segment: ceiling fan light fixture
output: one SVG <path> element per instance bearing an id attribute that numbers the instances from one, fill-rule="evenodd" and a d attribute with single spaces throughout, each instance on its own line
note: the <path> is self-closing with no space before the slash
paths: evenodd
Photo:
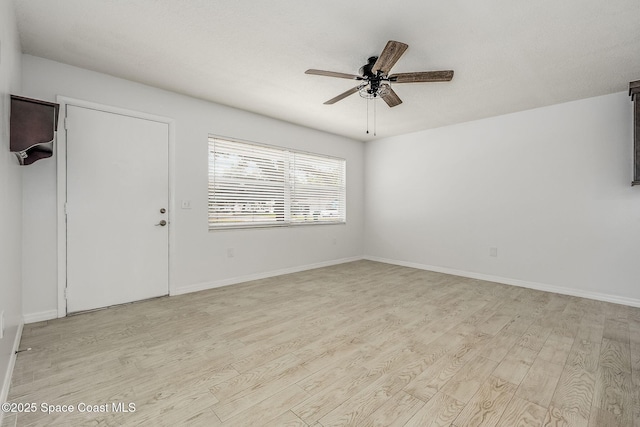
<path id="1" fill-rule="evenodd" d="M 361 97 L 367 99 L 372 99 L 379 98 L 385 96 L 389 94 L 391 89 L 389 84 L 381 85 L 375 89 L 369 84 L 363 85 L 359 88 L 358 92 Z"/>

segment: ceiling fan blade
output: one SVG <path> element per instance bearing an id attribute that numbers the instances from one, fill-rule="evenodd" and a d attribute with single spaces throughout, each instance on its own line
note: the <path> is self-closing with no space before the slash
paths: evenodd
<path id="1" fill-rule="evenodd" d="M 402 101 L 389 85 L 385 84 L 383 85 L 382 85 L 387 92 L 386 94 L 381 96 L 385 102 L 386 102 L 389 107 L 393 107 L 398 105 L 402 103 Z"/>
<path id="2" fill-rule="evenodd" d="M 389 80 L 396 83 L 408 83 L 431 82 L 439 82 L 448 81 L 452 80 L 454 74 L 454 70 L 447 70 L 443 71 L 414 72 L 406 73 L 399 73 L 389 76 Z"/>
<path id="3" fill-rule="evenodd" d="M 326 105 L 334 104 L 335 103 L 359 91 L 360 87 L 361 86 L 357 86 L 353 88 L 348 90 L 337 96 L 323 103 Z"/>
<path id="4" fill-rule="evenodd" d="M 372 69 L 373 72 L 381 71 L 383 74 L 387 74 L 407 49 L 409 45 L 395 41 L 391 40 L 387 42 L 385 47 L 375 63 Z"/>
<path id="5" fill-rule="evenodd" d="M 314 69 L 310 69 L 306 71 L 305 70 L 305 74 L 318 75 L 332 77 L 344 78 L 347 79 L 360 80 L 364 79 L 361 76 L 357 75 L 338 72 L 327 71 Z"/>

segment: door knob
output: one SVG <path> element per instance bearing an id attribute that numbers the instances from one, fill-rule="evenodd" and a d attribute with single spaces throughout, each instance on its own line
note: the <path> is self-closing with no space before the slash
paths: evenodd
<path id="1" fill-rule="evenodd" d="M 161 208 L 160 211 L 160 213 L 164 214 L 166 211 L 166 209 L 165 208 Z"/>
<path id="2" fill-rule="evenodd" d="M 157 226 L 166 226 L 167 222 L 166 220 L 162 220 L 157 224 L 155 225 Z"/>

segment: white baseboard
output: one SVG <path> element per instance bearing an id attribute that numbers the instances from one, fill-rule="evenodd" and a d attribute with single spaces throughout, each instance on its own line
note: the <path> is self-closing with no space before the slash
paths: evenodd
<path id="1" fill-rule="evenodd" d="M 24 316 L 24 323 L 27 324 L 34 323 L 42 321 L 50 320 L 58 318 L 58 309 L 54 310 L 50 310 L 41 312 L 26 314 Z"/>
<path id="2" fill-rule="evenodd" d="M 9 362 L 2 387 L 0 398 L 0 404 L 6 402 L 8 397 L 13 371 L 15 366 L 16 358 L 16 352 L 18 351 L 23 330 L 24 322 L 20 322 L 18 326 L 13 346 L 10 357 Z M 4 412 L 0 411 L 0 425 L 2 425 L 3 413 Z"/>
<path id="3" fill-rule="evenodd" d="M 171 296 L 179 295 L 231 285 L 256 280 L 314 269 L 336 265 L 350 262 L 362 260 L 364 257 L 358 256 L 356 257 L 345 258 L 317 263 L 276 270 L 255 274 L 242 276 L 211 282 L 200 283 L 177 288 L 170 291 Z"/>
<path id="4" fill-rule="evenodd" d="M 364 256 L 363 259 L 390 264 L 443 273 L 458 276 L 505 284 L 548 292 L 579 297 L 635 307 L 640 307 L 640 300 L 631 298 L 589 291 L 571 288 L 562 287 L 540 283 L 496 276 L 444 267 L 435 266 L 371 256 Z"/>

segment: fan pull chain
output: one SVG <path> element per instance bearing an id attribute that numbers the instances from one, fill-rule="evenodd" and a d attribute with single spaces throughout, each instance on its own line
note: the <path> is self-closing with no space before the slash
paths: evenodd
<path id="1" fill-rule="evenodd" d="M 366 120 L 366 134 L 369 134 L 369 103 L 370 99 L 367 99 L 366 102 L 367 107 Z"/>
<path id="2" fill-rule="evenodd" d="M 375 136 L 377 136 L 377 123 L 376 119 L 377 115 L 376 102 L 376 98 L 374 98 L 374 117 L 373 122 L 374 131 L 373 129 L 374 135 Z"/>
<path id="3" fill-rule="evenodd" d="M 377 98 L 375 96 L 372 98 L 367 98 L 366 103 L 367 107 L 366 128 L 366 134 L 370 134 L 369 130 L 370 114 L 369 109 L 370 111 L 369 105 L 372 100 L 373 102 L 373 136 L 377 136 L 377 113 L 376 102 L 375 102 Z"/>

